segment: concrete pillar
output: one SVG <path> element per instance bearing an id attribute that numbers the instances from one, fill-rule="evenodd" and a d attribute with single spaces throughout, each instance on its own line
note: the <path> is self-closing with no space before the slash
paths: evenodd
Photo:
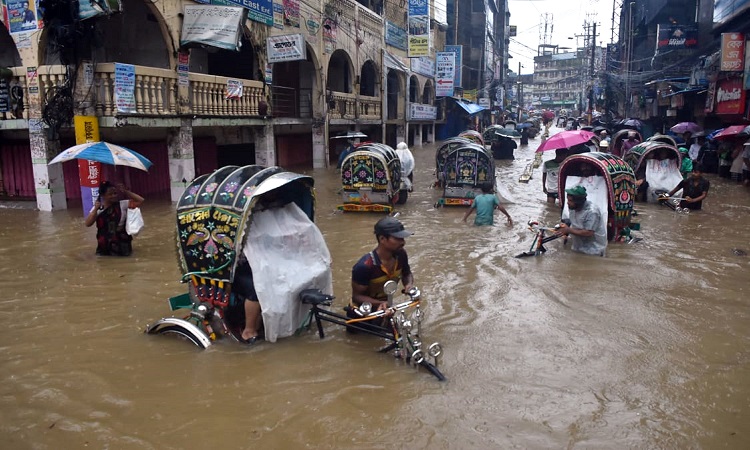
<path id="1" fill-rule="evenodd" d="M 59 140 L 49 141 L 44 130 L 38 129 L 32 131 L 30 127 L 29 135 L 31 156 L 37 203 L 37 208 L 42 211 L 49 211 L 67 209 L 63 170 L 62 164 L 47 165 L 49 161 L 60 152 Z"/>
<path id="2" fill-rule="evenodd" d="M 188 118 L 182 118 L 180 128 L 171 130 L 168 136 L 168 145 L 169 159 L 168 159 L 170 179 L 170 189 L 172 202 L 178 202 L 184 192 L 186 187 L 195 177 L 195 164 L 193 140 L 192 125 L 192 120 Z"/>
<path id="3" fill-rule="evenodd" d="M 413 146 L 416 147 L 421 147 L 422 145 L 422 125 L 420 124 L 412 124 L 411 126 L 415 128 L 414 137 L 414 142 Z"/>
<path id="4" fill-rule="evenodd" d="M 327 127 L 322 123 L 313 123 L 312 128 L 313 164 L 313 168 L 324 168 L 328 167 L 329 156 L 328 151 Z"/>
<path id="5" fill-rule="evenodd" d="M 402 124 L 401 124 L 397 126 L 396 133 L 396 143 L 403 142 L 407 142 L 406 130 L 406 126 Z"/>
<path id="6" fill-rule="evenodd" d="M 267 167 L 271 167 L 277 165 L 274 134 L 273 129 L 273 125 L 269 123 L 262 127 L 255 127 L 255 156 L 256 164 Z"/>
<path id="7" fill-rule="evenodd" d="M 54 139 L 48 139 L 50 134 L 49 129 L 43 128 L 42 115 L 42 96 L 40 92 L 39 78 L 36 67 L 27 67 L 28 94 L 27 103 L 29 110 L 29 132 L 30 150 L 38 210 L 49 211 L 67 209 L 62 164 L 48 165 L 49 161 L 61 151 L 58 138 L 55 134 Z"/>
<path id="8" fill-rule="evenodd" d="M 435 141 L 435 135 L 434 137 L 435 130 L 435 126 L 434 122 L 429 125 L 428 124 L 426 136 L 424 138 L 423 142 L 428 143 L 434 143 Z"/>

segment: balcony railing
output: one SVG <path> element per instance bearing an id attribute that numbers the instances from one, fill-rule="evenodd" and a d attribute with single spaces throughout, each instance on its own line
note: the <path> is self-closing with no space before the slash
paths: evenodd
<path id="1" fill-rule="evenodd" d="M 258 106 L 260 101 L 264 99 L 262 82 L 251 80 L 239 80 L 243 87 L 242 95 L 238 98 L 226 99 L 226 89 L 229 78 L 189 72 L 188 77 L 190 84 L 188 92 L 189 104 L 187 113 L 198 116 L 259 116 Z M 171 70 L 139 66 L 135 66 L 135 112 L 130 112 L 126 115 L 159 116 L 173 116 L 179 113 L 178 100 L 178 74 Z M 115 101 L 115 86 L 114 63 L 96 64 L 93 89 L 96 114 L 102 116 L 125 115 L 117 112 Z M 61 65 L 37 67 L 37 81 L 39 93 L 43 99 L 51 89 L 64 83 L 66 79 L 66 67 Z M 11 68 L 12 76 L 9 87 L 18 86 L 22 88 L 24 107 L 20 118 L 29 119 L 29 105 L 28 98 L 30 81 L 27 77 L 25 67 Z"/>
<path id="2" fill-rule="evenodd" d="M 355 107 L 356 103 L 356 98 L 355 94 L 344 93 L 331 91 L 329 95 L 329 117 L 332 119 L 356 119 Z"/>

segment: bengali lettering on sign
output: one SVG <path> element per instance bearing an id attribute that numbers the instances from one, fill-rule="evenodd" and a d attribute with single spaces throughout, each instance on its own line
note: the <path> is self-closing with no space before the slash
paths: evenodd
<path id="1" fill-rule="evenodd" d="M 744 51 L 745 41 L 743 33 L 722 33 L 721 38 L 721 54 L 720 71 L 742 71 L 744 66 Z"/>
<path id="2" fill-rule="evenodd" d="M 407 31 L 404 29 L 399 27 L 392 22 L 386 20 L 385 40 L 386 44 L 398 48 L 402 50 L 407 50 L 408 46 L 407 44 L 408 40 Z"/>
<path id="3" fill-rule="evenodd" d="M 408 55 L 410 58 L 414 57 L 429 56 L 430 42 L 430 31 L 429 0 L 409 0 L 408 5 Z"/>
<path id="4" fill-rule="evenodd" d="M 454 88 L 455 57 L 455 53 L 451 52 L 438 52 L 436 55 L 436 96 L 452 96 Z"/>
<path id="5" fill-rule="evenodd" d="M 408 120 L 435 120 L 437 116 L 437 107 L 430 105 L 411 103 L 410 106 Z"/>
<path id="6" fill-rule="evenodd" d="M 734 77 L 729 79 L 718 82 L 715 96 L 716 106 L 715 110 L 716 114 L 743 114 L 745 111 L 745 98 L 746 92 L 743 88 L 742 77 Z"/>
<path id="7" fill-rule="evenodd" d="M 306 50 L 306 46 L 304 38 L 301 34 L 295 34 L 293 35 L 273 36 L 267 37 L 267 47 L 268 63 L 282 62 L 287 61 L 303 60 L 307 59 Z"/>

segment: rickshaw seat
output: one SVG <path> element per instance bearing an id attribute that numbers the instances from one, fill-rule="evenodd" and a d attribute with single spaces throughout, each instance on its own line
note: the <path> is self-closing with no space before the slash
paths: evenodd
<path id="1" fill-rule="evenodd" d="M 335 297 L 331 295 L 325 294 L 319 289 L 306 289 L 300 292 L 299 297 L 302 303 L 305 304 L 317 305 L 322 304 L 327 306 L 331 305 L 332 301 Z"/>

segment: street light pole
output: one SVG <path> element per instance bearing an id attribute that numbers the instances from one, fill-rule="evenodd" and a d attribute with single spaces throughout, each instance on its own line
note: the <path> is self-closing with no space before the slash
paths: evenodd
<path id="1" fill-rule="evenodd" d="M 520 61 L 519 60 L 518 75 L 518 89 L 517 87 L 518 95 L 518 115 L 517 120 L 519 124 L 521 120 L 522 105 L 523 103 L 523 97 L 521 77 L 521 70 L 522 66 Z"/>
<path id="2" fill-rule="evenodd" d="M 626 78 L 625 93 L 625 117 L 628 118 L 630 109 L 630 74 L 632 62 L 633 51 L 632 47 L 633 43 L 633 8 L 636 2 L 632 1 L 629 3 L 628 24 L 628 42 L 625 80 Z"/>

